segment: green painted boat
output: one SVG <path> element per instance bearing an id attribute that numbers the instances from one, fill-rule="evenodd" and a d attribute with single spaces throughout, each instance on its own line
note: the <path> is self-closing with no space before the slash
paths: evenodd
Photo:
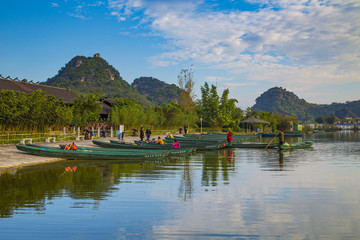
<path id="1" fill-rule="evenodd" d="M 285 132 L 284 135 L 286 137 L 303 137 L 304 135 L 304 133 L 293 133 Z M 274 137 L 278 134 L 276 133 L 261 133 L 261 136 L 264 137 Z"/>
<path id="2" fill-rule="evenodd" d="M 189 135 L 189 134 L 182 136 L 174 136 L 173 138 L 167 137 L 166 136 L 165 140 L 171 141 L 175 139 L 180 142 L 187 142 L 185 141 L 194 142 L 221 142 L 226 141 L 226 134 L 222 133 L 211 133 L 207 134 L 193 134 Z M 254 140 L 259 138 L 259 135 L 239 135 L 233 134 L 233 143 L 242 143 L 242 142 Z"/>
<path id="3" fill-rule="evenodd" d="M 190 154 L 196 151 L 196 148 L 192 147 L 191 148 L 187 148 L 175 149 L 176 148 L 168 149 L 132 149 L 112 148 L 93 147 L 89 147 L 77 146 L 77 150 L 80 151 L 91 151 L 95 152 L 96 151 L 115 152 L 119 152 L 126 153 L 124 152 L 132 153 L 130 152 L 136 153 L 138 152 L 151 154 L 155 152 L 155 153 L 159 151 L 164 151 L 169 152 L 169 156 L 176 155 L 183 155 Z M 41 145 L 33 144 L 27 144 L 28 146 L 39 147 L 37 148 L 56 149 L 61 149 L 66 145 L 59 145 L 59 147 L 54 147 Z"/>
<path id="4" fill-rule="evenodd" d="M 308 148 L 312 146 L 314 142 L 315 141 L 310 140 L 308 141 L 307 141 L 291 144 L 285 143 L 284 145 L 280 145 L 277 147 L 281 150 L 286 150 L 299 149 Z"/>
<path id="5" fill-rule="evenodd" d="M 183 138 L 179 137 L 171 138 L 166 137 L 164 140 L 166 142 L 172 142 L 173 140 L 177 140 L 179 142 L 189 142 L 206 143 L 210 143 L 226 141 L 226 139 L 224 138 L 220 138 L 206 139 L 190 138 Z"/>
<path id="6" fill-rule="evenodd" d="M 176 139 L 180 144 L 184 145 L 197 146 L 206 145 L 223 144 L 227 143 L 227 141 L 226 140 L 222 140 L 206 141 L 188 140 Z M 170 140 L 166 139 L 163 141 L 167 144 L 172 144 L 174 140 L 175 139 Z"/>
<path id="7" fill-rule="evenodd" d="M 100 160 L 105 159 L 112 160 L 127 159 L 131 159 L 135 158 L 138 159 L 159 158 L 163 158 L 169 155 L 169 151 L 163 151 L 143 152 L 139 151 L 135 152 L 105 151 L 95 151 L 91 150 L 81 151 L 63 150 L 59 148 L 58 149 L 54 149 L 38 147 L 18 144 L 16 147 L 17 149 L 34 155 L 52 157 L 66 159 L 76 159 L 74 160 L 82 159 L 91 160 L 95 159 Z"/>
<path id="8" fill-rule="evenodd" d="M 265 149 L 265 147 L 270 143 L 240 143 L 236 144 L 232 144 L 231 147 L 234 148 L 254 148 Z M 271 143 L 268 147 L 269 148 L 277 148 L 278 146 L 278 144 Z"/>
<path id="9" fill-rule="evenodd" d="M 158 144 L 148 144 L 144 143 L 142 144 L 128 143 L 120 142 L 116 140 L 110 140 L 110 142 L 104 142 L 96 140 L 93 140 L 93 143 L 102 147 L 117 148 L 132 148 L 139 149 L 137 148 L 158 149 L 173 149 L 171 143 L 173 142 L 166 144 L 162 145 Z M 197 151 L 199 151 L 217 149 L 223 148 L 228 146 L 228 144 L 226 143 L 209 143 L 199 144 L 192 142 L 185 143 L 179 142 L 182 149 L 183 148 L 195 147 Z"/>
<path id="10" fill-rule="evenodd" d="M 120 142 L 117 140 L 110 140 L 110 142 L 106 142 L 97 140 L 93 140 L 93 143 L 101 147 L 110 148 L 115 148 L 134 149 L 173 149 L 171 144 L 159 145 L 161 144 L 138 144 L 126 142 Z"/>

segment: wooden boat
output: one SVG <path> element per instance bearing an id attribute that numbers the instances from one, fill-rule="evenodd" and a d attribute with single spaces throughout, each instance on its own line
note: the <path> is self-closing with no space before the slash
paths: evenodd
<path id="1" fill-rule="evenodd" d="M 17 149 L 34 155 L 52 157 L 67 159 L 86 159 L 90 160 L 95 159 L 107 159 L 111 160 L 126 159 L 131 159 L 135 158 L 138 159 L 159 158 L 163 158 L 169 155 L 169 151 L 157 151 L 149 152 L 135 151 L 131 152 L 127 151 L 126 152 L 114 151 L 101 151 L 99 150 L 95 151 L 91 150 L 81 151 L 63 150 L 59 148 L 54 149 L 39 147 L 18 144 L 16 147 Z"/>
<path id="2" fill-rule="evenodd" d="M 286 150 L 297 149 L 308 148 L 312 146 L 314 142 L 315 141 L 310 140 L 308 141 L 307 141 L 291 144 L 285 143 L 284 145 L 280 145 L 277 147 L 281 150 Z"/>
<path id="3" fill-rule="evenodd" d="M 173 148 L 169 149 L 132 149 L 112 148 L 91 147 L 89 147 L 77 146 L 78 151 L 91 151 L 96 152 L 94 151 L 99 151 L 104 152 L 102 151 L 109 152 L 117 152 L 126 153 L 124 152 L 132 153 L 130 152 L 136 153 L 140 151 L 142 153 L 147 153 L 151 154 L 158 151 L 162 151 L 169 152 L 169 156 L 176 155 L 184 155 L 189 154 L 195 152 L 196 148 L 185 148 L 177 149 Z M 59 147 L 55 147 L 47 146 L 32 144 L 26 144 L 29 146 L 37 147 L 41 148 L 50 149 L 61 149 L 65 146 L 63 145 L 59 145 Z"/>
<path id="4" fill-rule="evenodd" d="M 171 141 L 175 139 L 180 142 L 184 142 L 188 141 L 189 142 L 222 142 L 226 141 L 226 134 L 222 133 L 210 133 L 206 134 L 187 134 L 183 136 L 174 136 L 173 138 L 167 137 L 166 136 L 165 140 Z M 259 135 L 239 135 L 233 134 L 233 139 L 232 143 L 241 143 L 245 141 L 255 140 L 255 139 L 259 138 Z"/>
<path id="5" fill-rule="evenodd" d="M 172 149 L 172 145 L 168 144 L 164 145 L 156 144 L 142 144 L 144 145 L 126 142 L 120 142 L 117 140 L 110 140 L 110 142 L 106 142 L 97 140 L 93 140 L 93 143 L 101 147 L 110 148 L 114 148 L 133 149 Z"/>
<path id="6" fill-rule="evenodd" d="M 198 146 L 213 145 L 222 144 L 226 144 L 229 143 L 225 140 L 208 141 L 204 141 L 188 140 L 179 140 L 181 139 L 177 140 L 182 146 Z M 169 140 L 165 139 L 164 142 L 167 144 L 171 144 L 172 146 L 173 140 Z"/>
<path id="7" fill-rule="evenodd" d="M 110 140 L 110 142 L 104 142 L 96 140 L 93 140 L 93 143 L 102 147 L 117 148 L 133 148 L 137 149 L 141 148 L 154 149 L 173 149 L 171 143 L 173 142 L 164 145 L 156 144 L 148 144 L 144 143 L 142 144 L 128 143 L 120 142 L 116 140 Z M 181 148 L 187 148 L 191 147 L 191 148 L 195 147 L 197 151 L 207 150 L 218 149 L 223 148 L 228 146 L 230 144 L 224 143 L 203 143 L 203 144 L 191 142 L 185 143 L 180 142 Z"/>
<path id="8" fill-rule="evenodd" d="M 237 144 L 232 144 L 231 148 L 258 148 L 265 149 L 265 147 L 270 143 L 239 143 Z M 278 146 L 279 145 L 275 143 L 271 143 L 268 147 L 269 148 L 277 148 Z"/>
<path id="9" fill-rule="evenodd" d="M 284 132 L 284 136 L 287 137 L 303 137 L 304 135 L 304 133 L 294 133 Z M 274 137 L 278 134 L 276 133 L 261 133 L 261 136 L 264 137 Z"/>

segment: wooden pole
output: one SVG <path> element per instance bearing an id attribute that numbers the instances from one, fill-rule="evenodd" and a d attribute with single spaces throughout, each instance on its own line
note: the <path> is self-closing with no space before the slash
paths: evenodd
<path id="1" fill-rule="evenodd" d="M 268 147 L 273 141 L 277 136 L 277 134 L 269 143 L 265 148 L 264 150 L 266 150 Z"/>

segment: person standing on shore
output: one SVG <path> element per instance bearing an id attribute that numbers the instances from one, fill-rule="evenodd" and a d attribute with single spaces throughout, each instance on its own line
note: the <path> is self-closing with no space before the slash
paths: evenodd
<path id="1" fill-rule="evenodd" d="M 188 127 L 185 123 L 184 128 L 184 134 L 187 134 L 188 130 Z"/>
<path id="2" fill-rule="evenodd" d="M 145 128 L 141 127 L 140 132 L 140 138 L 142 142 L 144 138 L 144 129 Z"/>
<path id="3" fill-rule="evenodd" d="M 148 140 L 149 142 L 151 135 L 151 131 L 149 126 L 146 131 L 147 142 Z"/>

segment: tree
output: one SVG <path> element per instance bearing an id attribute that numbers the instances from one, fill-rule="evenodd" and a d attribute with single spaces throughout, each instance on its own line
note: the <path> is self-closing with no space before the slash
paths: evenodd
<path id="1" fill-rule="evenodd" d="M 325 123 L 326 120 L 325 117 L 321 116 L 317 118 L 314 120 L 318 123 Z"/>
<path id="2" fill-rule="evenodd" d="M 212 85 L 210 89 L 207 81 L 202 88 L 201 86 L 202 98 L 200 103 L 201 105 L 200 113 L 204 120 L 204 123 L 209 125 L 214 129 L 221 129 L 225 125 L 229 125 L 234 122 L 233 115 L 236 110 L 235 102 L 236 104 L 237 100 L 235 99 L 229 99 L 228 97 L 229 93 L 229 89 L 225 89 L 220 100 L 217 91 L 217 86 Z"/>
<path id="3" fill-rule="evenodd" d="M 189 68 L 181 70 L 179 75 L 178 76 L 178 83 L 181 90 L 180 99 L 180 103 L 186 112 L 187 112 L 193 109 L 195 105 L 195 101 L 194 100 L 196 96 L 195 97 L 194 90 L 195 82 L 193 78 L 194 75 L 192 69 L 192 64 Z"/>
<path id="4" fill-rule="evenodd" d="M 2 90 L 0 93 L 0 124 L 4 126 L 13 127 L 20 124 L 25 122 L 24 120 L 29 110 L 27 106 L 26 105 L 26 94 L 23 92 L 8 90 Z"/>
<path id="5" fill-rule="evenodd" d="M 101 103 L 99 100 L 101 98 L 101 94 L 95 93 L 96 94 L 91 93 L 87 95 L 80 94 L 80 96 L 79 97 L 74 99 L 73 112 L 74 117 L 73 121 L 75 125 L 79 126 L 84 125 L 91 122 L 95 122 L 99 120 L 100 118 L 100 112 L 102 108 Z"/>
<path id="6" fill-rule="evenodd" d="M 220 104 L 219 119 L 218 123 L 221 127 L 225 125 L 229 125 L 233 123 L 234 121 L 232 113 L 233 114 L 234 113 L 236 108 L 235 103 L 238 102 L 236 99 L 229 99 L 229 89 L 225 89 L 220 100 Z"/>
<path id="7" fill-rule="evenodd" d="M 326 123 L 330 124 L 334 124 L 336 122 L 336 118 L 334 114 L 332 114 L 325 119 Z"/>

